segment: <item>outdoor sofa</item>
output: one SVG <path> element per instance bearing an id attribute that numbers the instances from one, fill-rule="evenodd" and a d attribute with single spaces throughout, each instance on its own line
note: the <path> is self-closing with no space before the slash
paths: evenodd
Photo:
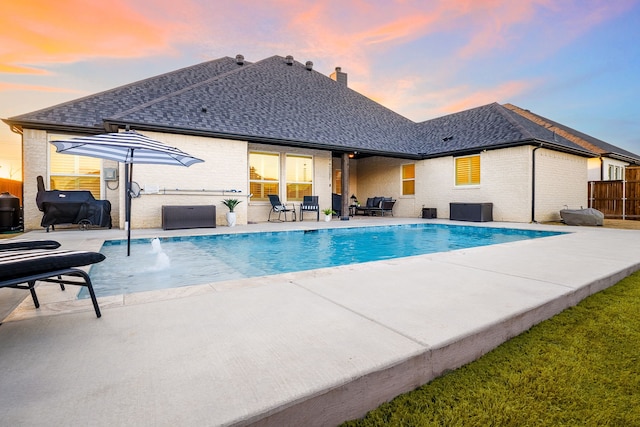
<path id="1" fill-rule="evenodd" d="M 63 291 L 67 285 L 87 286 L 96 315 L 99 319 L 101 314 L 89 275 L 83 270 L 77 267 L 85 266 L 100 262 L 105 259 L 105 255 L 95 252 L 64 250 L 59 249 L 60 243 L 50 240 L 43 240 L 39 241 L 18 241 L 0 242 L 0 288 L 6 287 L 29 290 L 36 308 L 40 308 L 35 289 L 36 281 L 58 283 Z"/>
<path id="2" fill-rule="evenodd" d="M 367 199 L 366 205 L 362 206 L 357 206 L 355 209 L 355 214 L 369 215 L 372 216 L 379 214 L 384 217 L 385 212 L 390 213 L 393 217 L 393 212 L 392 210 L 396 201 L 389 197 L 375 197 Z"/>

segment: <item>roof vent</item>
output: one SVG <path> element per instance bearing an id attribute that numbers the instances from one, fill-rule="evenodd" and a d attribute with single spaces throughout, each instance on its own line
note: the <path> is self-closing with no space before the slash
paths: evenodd
<path id="1" fill-rule="evenodd" d="M 294 59 L 292 55 L 287 55 L 285 59 L 286 64 L 290 66 L 292 66 L 294 61 Z"/>
<path id="2" fill-rule="evenodd" d="M 235 58 L 237 64 L 240 65 L 244 65 L 244 56 L 241 54 L 237 54 Z"/>
<path id="3" fill-rule="evenodd" d="M 311 61 L 307 61 L 305 64 L 306 69 L 310 71 L 313 69 L 313 62 Z"/>

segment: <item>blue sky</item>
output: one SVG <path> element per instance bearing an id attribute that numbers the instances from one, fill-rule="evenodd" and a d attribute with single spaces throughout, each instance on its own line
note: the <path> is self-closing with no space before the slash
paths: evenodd
<path id="1" fill-rule="evenodd" d="M 0 0 L 0 118 L 6 118 L 43 108 L 207 60 L 241 53 L 251 63 L 273 55 L 293 55 L 299 62 L 314 61 L 314 69 L 328 76 L 339 65 L 348 75 L 350 87 L 416 122 L 494 102 L 511 103 L 640 155 L 640 0 L 456 0 L 338 1 L 264 0 L 260 1 L 162 0 L 112 0 L 108 1 L 66 0 L 55 2 L 40 0 Z M 0 122 L 0 176 L 21 179 L 20 138 Z"/>

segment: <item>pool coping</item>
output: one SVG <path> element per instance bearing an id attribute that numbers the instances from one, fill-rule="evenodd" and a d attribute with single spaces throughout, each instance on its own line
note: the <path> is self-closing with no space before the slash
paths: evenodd
<path id="1" fill-rule="evenodd" d="M 640 269 L 640 257 L 635 253 L 638 231 L 506 223 L 482 223 L 477 226 L 516 228 L 571 232 L 567 235 L 406 258 L 236 281 L 219 283 L 219 288 L 206 285 L 171 295 L 171 291 L 124 301 L 99 300 L 104 317 L 97 321 L 91 314 L 91 306 L 67 308 L 64 301 L 45 302 L 63 293 L 51 286 L 51 294 L 42 294 L 43 309 L 36 316 L 6 318 L 0 329 L 0 342 L 13 344 L 8 353 L 42 349 L 33 330 L 60 331 L 62 343 L 102 360 L 100 353 L 80 347 L 73 335 L 91 332 L 104 342 L 95 345 L 120 352 L 122 332 L 137 327 L 141 336 L 182 340 L 188 345 L 197 340 L 207 343 L 212 334 L 217 338 L 215 347 L 203 346 L 207 364 L 189 365 L 182 374 L 157 373 L 173 391 L 191 399 L 189 411 L 169 405 L 154 408 L 163 416 L 180 416 L 184 424 L 205 422 L 217 425 L 332 425 L 361 415 L 397 395 L 476 358 L 519 333 Z M 157 332 L 148 319 L 157 313 L 176 318 L 175 322 L 190 321 L 227 325 L 217 330 L 192 331 L 184 337 L 177 331 Z M 65 239 L 65 244 L 93 250 L 107 234 L 97 230 L 81 236 L 79 232 L 60 232 L 46 237 Z M 40 380 L 11 372 L 7 379 L 15 387 L 2 395 L 40 385 L 59 374 L 52 364 Z M 107 393 L 89 400 L 100 406 L 103 423 L 122 421 L 108 412 L 122 404 L 117 395 Z M 67 385 L 73 394 L 85 396 L 97 387 L 114 386 L 108 374 L 89 385 L 76 381 Z M 215 391 L 194 377 L 191 384 L 182 384 L 181 379 L 196 372 L 228 380 Z M 78 423 L 93 409 L 79 409 L 75 404 L 74 414 L 61 414 L 65 404 L 52 397 L 46 408 L 61 416 L 73 416 Z M 137 397 L 150 393 L 162 402 L 165 396 L 154 394 L 168 390 L 145 382 L 129 393 Z M 32 419 L 27 411 L 0 403 L 2 412 Z M 307 224 L 265 224 L 254 228 L 272 230 L 315 225 Z M 131 420 L 149 425 L 150 420 L 121 408 Z M 183 348 L 167 349 L 169 360 L 182 355 Z M 140 231 L 134 237 L 158 234 L 158 230 Z M 212 398 L 201 402 L 200 392 L 205 388 Z M 47 345 L 46 351 L 55 357 L 57 345 Z M 400 223 L 419 220 L 398 218 L 389 220 Z M 111 372 L 111 362 L 104 358 L 105 370 Z M 9 366 L 10 361 L 0 360 L 0 367 Z M 105 330 L 119 332 L 113 336 L 105 335 Z M 281 312 L 271 313 L 270 303 Z M 37 232 L 27 238 L 43 238 Z M 460 222 L 433 220 L 454 225 Z M 156 353 L 145 355 L 156 360 Z M 29 311 L 27 298 L 24 310 Z"/>

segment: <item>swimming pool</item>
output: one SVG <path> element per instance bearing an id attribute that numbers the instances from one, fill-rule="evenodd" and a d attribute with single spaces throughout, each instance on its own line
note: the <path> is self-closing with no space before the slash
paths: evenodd
<path id="1" fill-rule="evenodd" d="M 330 229 L 213 235 L 133 240 L 131 256 L 127 257 L 123 247 L 127 241 L 106 241 L 101 250 L 107 260 L 92 266 L 90 274 L 97 296 L 115 295 L 275 274 L 426 254 L 563 234 L 559 232 L 435 224 L 412 224 L 405 225 L 338 228 Z M 87 298 L 84 288 L 78 298 Z"/>

